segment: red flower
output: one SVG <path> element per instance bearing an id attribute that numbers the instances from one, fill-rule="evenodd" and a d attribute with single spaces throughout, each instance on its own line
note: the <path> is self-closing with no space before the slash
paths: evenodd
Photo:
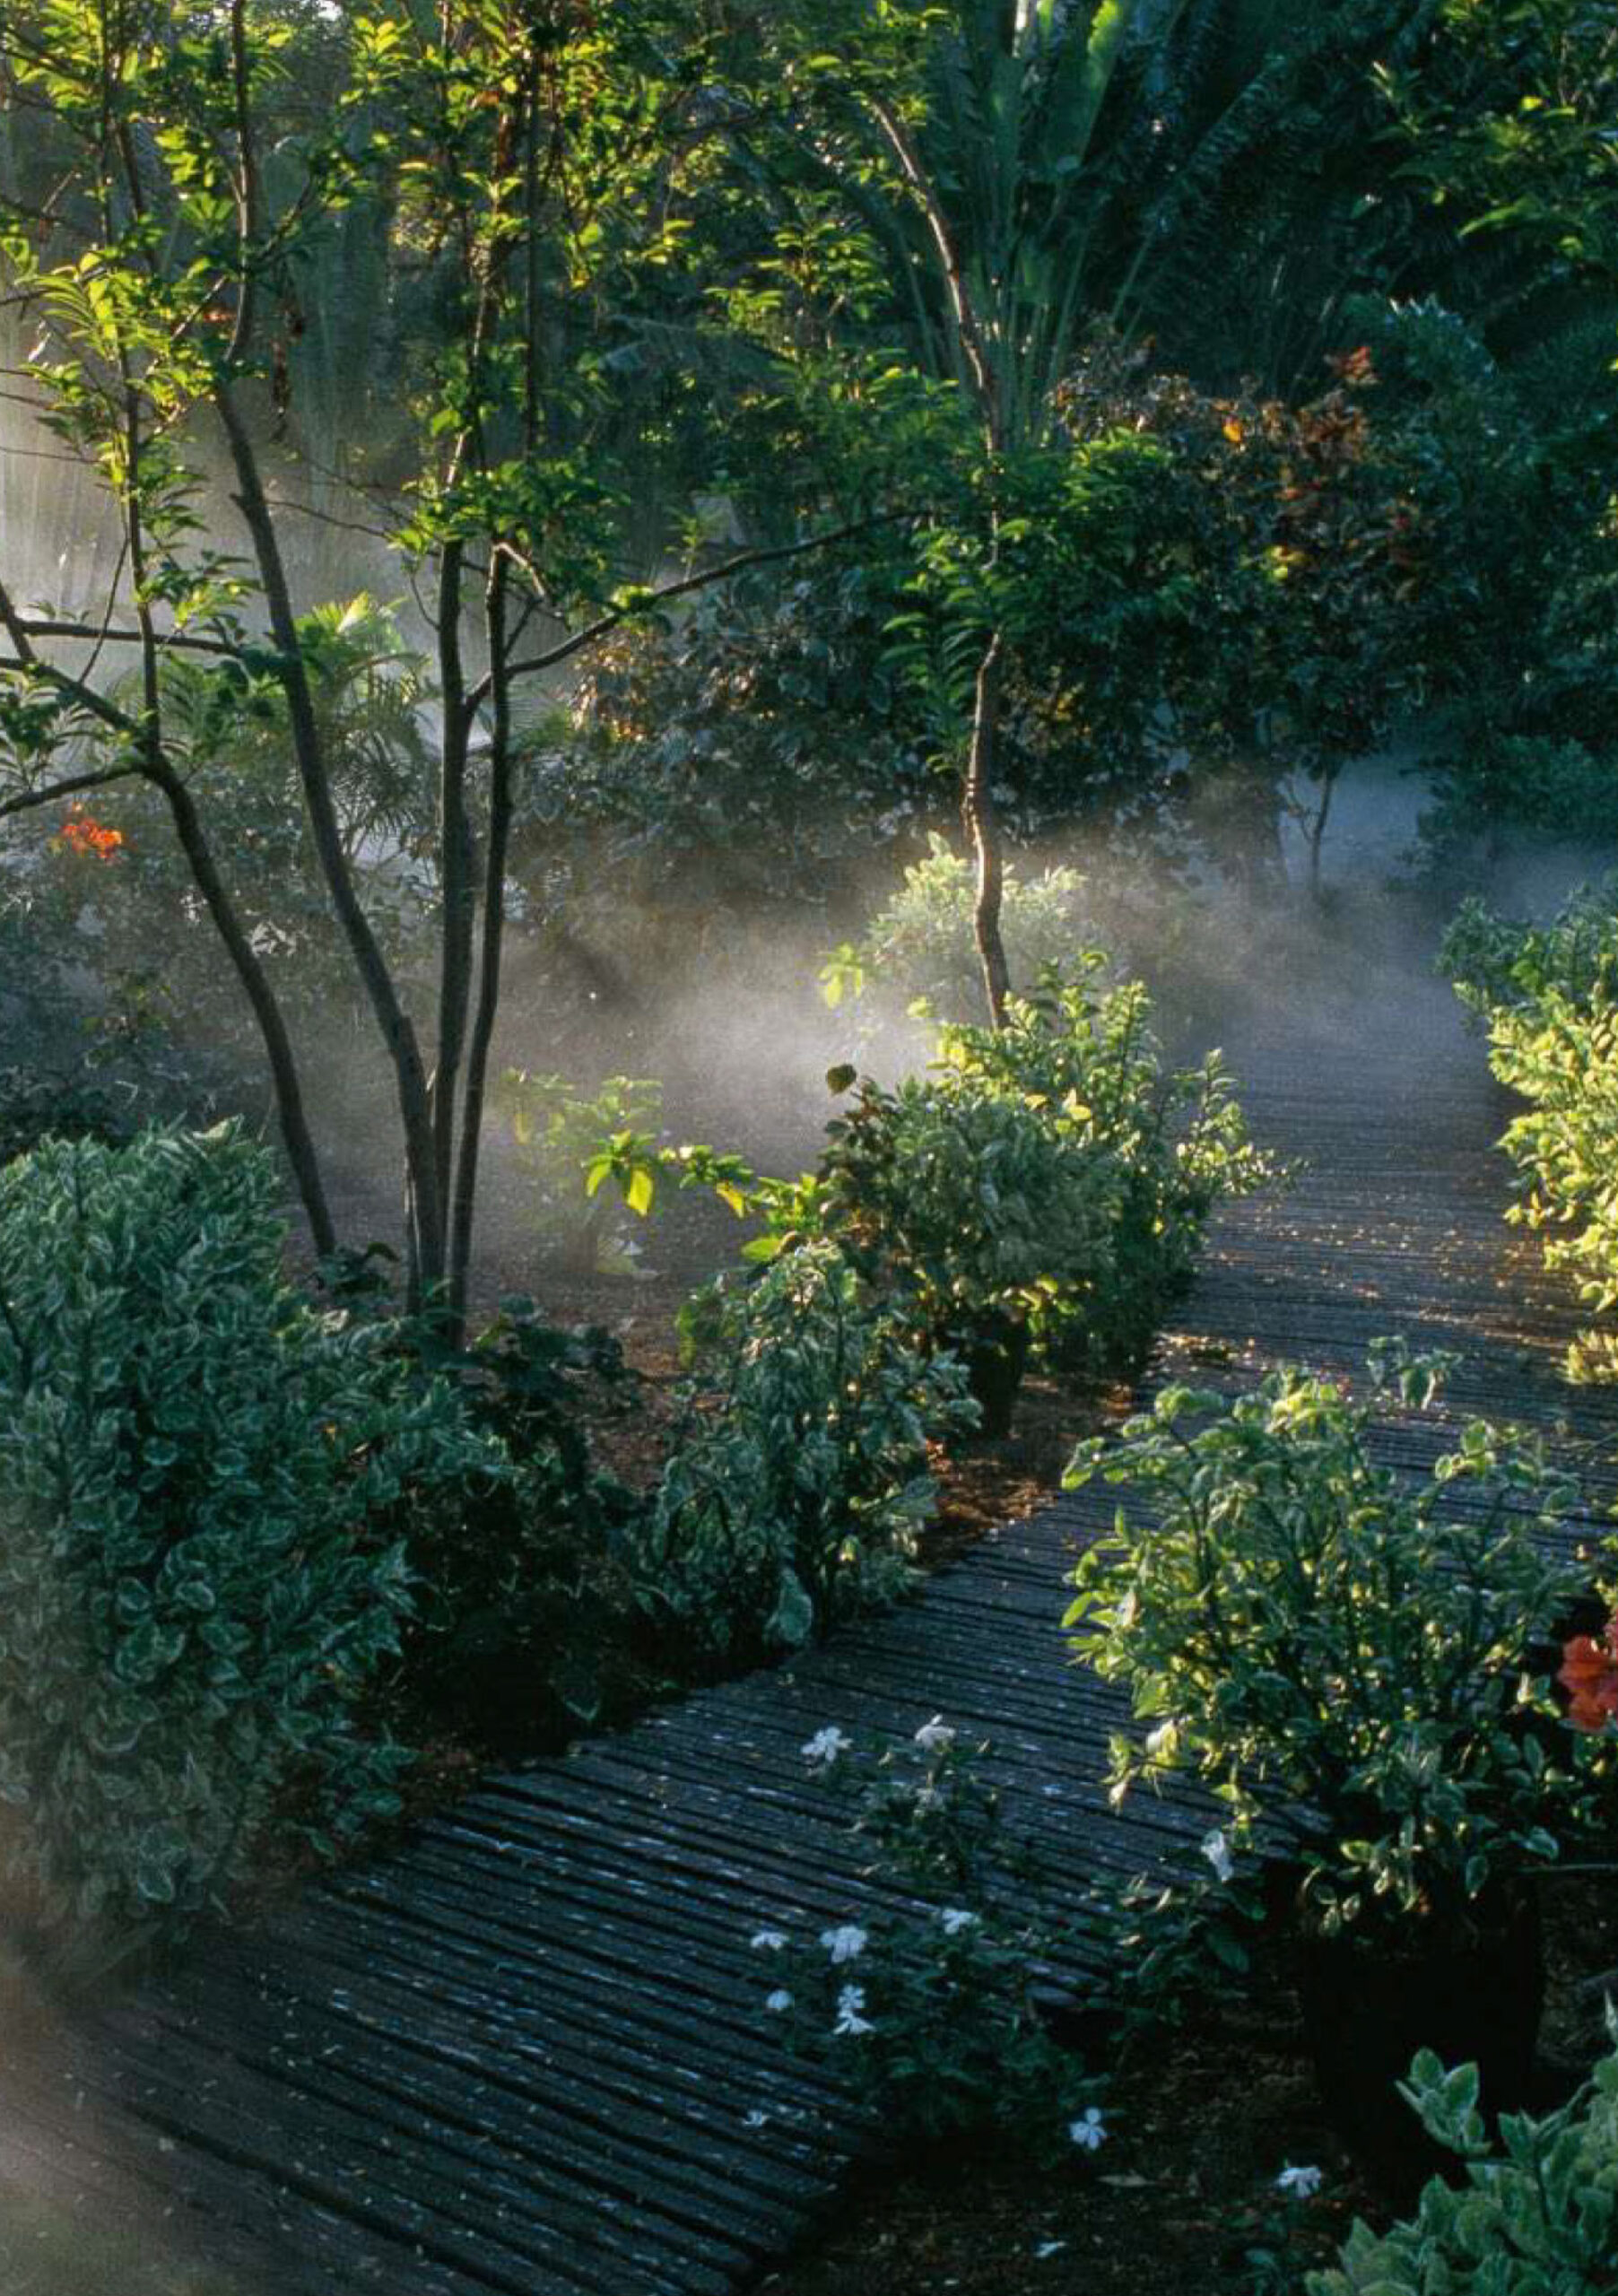
<path id="1" fill-rule="evenodd" d="M 1601 1643 L 1588 1636 L 1575 1637 L 1563 1647 L 1563 1664 L 1555 1679 L 1569 1693 L 1568 1719 L 1577 1729 L 1597 1732 L 1618 1717 L 1618 1616 L 1610 1619 Z"/>
<path id="2" fill-rule="evenodd" d="M 83 857 L 108 861 L 126 844 L 122 831 L 99 822 L 80 808 L 76 808 L 59 831 L 61 839 L 72 851 Z"/>

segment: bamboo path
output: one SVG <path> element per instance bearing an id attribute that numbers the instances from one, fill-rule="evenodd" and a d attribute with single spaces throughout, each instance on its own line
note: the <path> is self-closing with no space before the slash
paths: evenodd
<path id="1" fill-rule="evenodd" d="M 256 1934 L 218 1936 L 61 2044 L 49 2074 L 8 2094 L 0 2154 L 134 2229 L 150 2222 L 204 2267 L 187 2291 L 385 2292 L 397 2296 L 722 2296 L 753 2281 L 823 2209 L 862 2134 L 845 2099 L 781 2051 L 761 2009 L 769 1978 L 747 1942 L 754 1927 L 817 1926 L 861 1902 L 835 1819 L 807 1778 L 800 1747 L 821 1725 L 907 1735 L 935 1713 L 991 1737 L 1008 1805 L 1074 1880 L 1194 1860 L 1206 1818 L 1190 1796 L 1138 1797 L 1115 1813 L 1098 1787 L 1116 1700 L 1069 1664 L 1058 1628 L 1071 1555 L 1112 1500 L 1085 1492 L 999 1530 L 905 1608 L 857 1625 L 790 1666 L 727 1684 L 532 1769 L 491 1778 L 383 1862 L 326 1880 Z M 1542 1426 L 1599 1507 L 1615 1504 L 1612 1400 L 1568 1389 L 1558 1367 L 1578 1317 L 1501 1219 L 1508 1177 L 1492 1145 L 1507 1111 L 1442 992 L 1394 970 L 1370 997 L 1362 978 L 1309 1023 L 1254 1014 L 1227 1046 L 1258 1135 L 1306 1165 L 1292 1189 L 1222 1216 L 1201 1274 L 1150 1375 L 1235 1387 L 1292 1357 L 1354 1377 L 1369 1339 L 1390 1330 L 1462 1353 L 1451 1412 L 1486 1411 Z M 1378 1429 L 1387 1461 L 1415 1470 L 1438 1447 L 1432 1429 L 1392 1414 Z"/>

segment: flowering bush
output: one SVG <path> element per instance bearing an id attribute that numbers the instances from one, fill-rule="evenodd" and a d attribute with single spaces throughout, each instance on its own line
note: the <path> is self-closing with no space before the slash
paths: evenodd
<path id="1" fill-rule="evenodd" d="M 201 1135 L 148 1134 L 123 1150 L 88 1141 L 48 1144 L 0 1170 L 0 1794 L 17 1813 L 13 1855 L 50 1899 L 83 1915 L 136 1924 L 196 1910 L 245 1866 L 294 1782 L 303 1790 L 303 1827 L 321 1840 L 389 1807 L 396 1751 L 364 1740 L 355 1706 L 395 1647 L 407 1596 L 404 1553 L 378 1526 L 399 1507 L 413 1478 L 452 1479 L 500 1463 L 466 1429 L 456 1397 L 439 1383 L 405 1378 L 379 1333 L 313 1313 L 282 1283 L 277 1173 L 268 1154 L 232 1130 Z"/>
<path id="2" fill-rule="evenodd" d="M 1331 1381 L 1287 1367 L 1238 1400 L 1170 1386 L 1111 1443 L 1081 1445 L 1068 1480 L 1126 1482 L 1152 1516 L 1124 1512 L 1080 1561 L 1068 1622 L 1084 1662 L 1131 1689 L 1138 1727 L 1113 1744 L 1114 1791 L 1190 1769 L 1226 1799 L 1240 1839 L 1261 1815 L 1293 1836 L 1307 1872 L 1305 1900 L 1323 1931 L 1418 1916 L 1466 1924 L 1492 1887 L 1557 1857 L 1560 1837 L 1588 1819 L 1612 1749 L 1564 1727 L 1551 1683 L 1524 1670 L 1587 1587 L 1587 1572 L 1544 1545 L 1574 1497 L 1532 1442 L 1474 1421 L 1419 1483 L 1374 1464 L 1365 1439 L 1370 1411 Z M 1374 1379 L 1397 1379 L 1409 1403 L 1432 1402 L 1443 1366 L 1386 1342 L 1371 1359 Z"/>
<path id="3" fill-rule="evenodd" d="M 1467 2065 L 1447 2074 L 1430 2051 L 1417 2056 L 1403 2093 L 1433 2138 L 1454 2152 L 1465 2169 L 1464 2183 L 1432 2178 L 1414 2216 L 1383 2235 L 1357 2222 L 1342 2252 L 1340 2267 L 1307 2275 L 1308 2296 L 1590 2296 L 1618 2284 L 1618 2028 L 1614 2029 L 1614 2049 L 1599 2063 L 1589 2085 L 1561 2109 L 1541 2118 L 1510 2114 L 1501 2119 L 1499 2148 L 1492 2148 L 1480 2110 L 1478 2072 Z"/>
<path id="4" fill-rule="evenodd" d="M 931 1515 L 935 1490 L 928 1468 L 928 1441 L 972 1423 L 961 1370 L 949 1356 L 919 1356 L 892 1316 L 872 1301 L 854 1269 L 832 1243 L 818 1240 L 786 1253 L 739 1291 L 718 1288 L 709 1295 L 701 1351 L 706 1373 L 637 1544 L 637 1567 L 646 1605 L 709 1656 L 797 1647 L 840 1613 L 894 1596 L 909 1581 L 918 1533 Z"/>
<path id="5" fill-rule="evenodd" d="M 968 1750 L 941 1716 L 871 1757 L 833 1726 L 815 1734 L 803 1750 L 812 1773 L 844 1800 L 866 1892 L 858 1918 L 817 1926 L 801 1941 L 775 1927 L 756 1931 L 750 1944 L 769 1963 L 763 2013 L 781 2020 L 791 2046 L 830 2063 L 876 2111 L 885 2135 L 898 2144 L 990 2131 L 1046 2160 L 1096 2153 L 1109 2135 L 1094 2074 L 1054 2039 L 1035 2005 L 1031 1987 L 1059 1943 L 1054 1925 L 1040 1911 L 1034 1864 L 1026 1848 L 1005 1835 L 997 1798 L 978 1773 L 986 1745 Z"/>

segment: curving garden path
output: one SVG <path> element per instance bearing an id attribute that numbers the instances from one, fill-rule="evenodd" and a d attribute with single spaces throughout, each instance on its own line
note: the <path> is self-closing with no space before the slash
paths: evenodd
<path id="1" fill-rule="evenodd" d="M 430 2296 L 720 2296 L 753 2280 L 831 2196 L 859 2130 L 837 2094 L 781 2054 L 767 2028 L 751 1930 L 840 1914 L 858 1899 L 835 1821 L 806 1780 L 799 1748 L 825 1722 L 908 1735 L 935 1712 L 993 1737 L 1007 1804 L 1075 1878 L 1194 1859 L 1206 1818 L 1191 1801 L 1140 1796 L 1115 1813 L 1098 1787 L 1116 1698 L 1069 1665 L 1058 1629 L 1071 1552 L 1110 1500 L 1087 1492 L 1003 1528 L 898 1613 L 854 1627 L 796 1664 L 705 1693 L 562 1758 L 490 1779 L 384 1863 L 327 1879 L 257 1934 L 217 1938 L 54 2050 L 48 2073 L 10 2083 L 0 2115 L 0 2173 L 37 2179 L 137 2245 L 147 2232 L 202 2269 L 153 2286 Z M 1401 961 L 1368 958 L 1307 1017 L 1255 1011 L 1227 1039 L 1257 1134 L 1307 1166 L 1290 1193 L 1237 1208 L 1220 1221 L 1200 1279 L 1152 1372 L 1233 1387 L 1288 1357 L 1353 1375 L 1371 1336 L 1395 1329 L 1466 1355 L 1450 1402 L 1543 1425 L 1599 1506 L 1616 1502 L 1613 1402 L 1565 1388 L 1556 1369 L 1577 1317 L 1501 1221 L 1508 1178 L 1492 1145 L 1506 1111 L 1446 994 Z M 1379 1431 L 1390 1463 L 1424 1464 L 1433 1432 L 1393 1416 Z"/>

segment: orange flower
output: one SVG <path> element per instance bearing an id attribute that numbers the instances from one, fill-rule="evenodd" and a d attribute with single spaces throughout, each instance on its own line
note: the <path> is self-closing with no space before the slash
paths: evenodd
<path id="1" fill-rule="evenodd" d="M 1568 1721 L 1581 1730 L 1600 1731 L 1610 1719 L 1618 1718 L 1618 1616 L 1608 1622 L 1602 1643 L 1586 1636 L 1575 1637 L 1563 1647 L 1563 1664 L 1555 1679 L 1569 1693 Z"/>
<path id="2" fill-rule="evenodd" d="M 122 831 L 99 822 L 80 808 L 75 808 L 72 816 L 63 824 L 60 833 L 62 840 L 71 850 L 83 857 L 109 860 L 126 844 Z"/>

